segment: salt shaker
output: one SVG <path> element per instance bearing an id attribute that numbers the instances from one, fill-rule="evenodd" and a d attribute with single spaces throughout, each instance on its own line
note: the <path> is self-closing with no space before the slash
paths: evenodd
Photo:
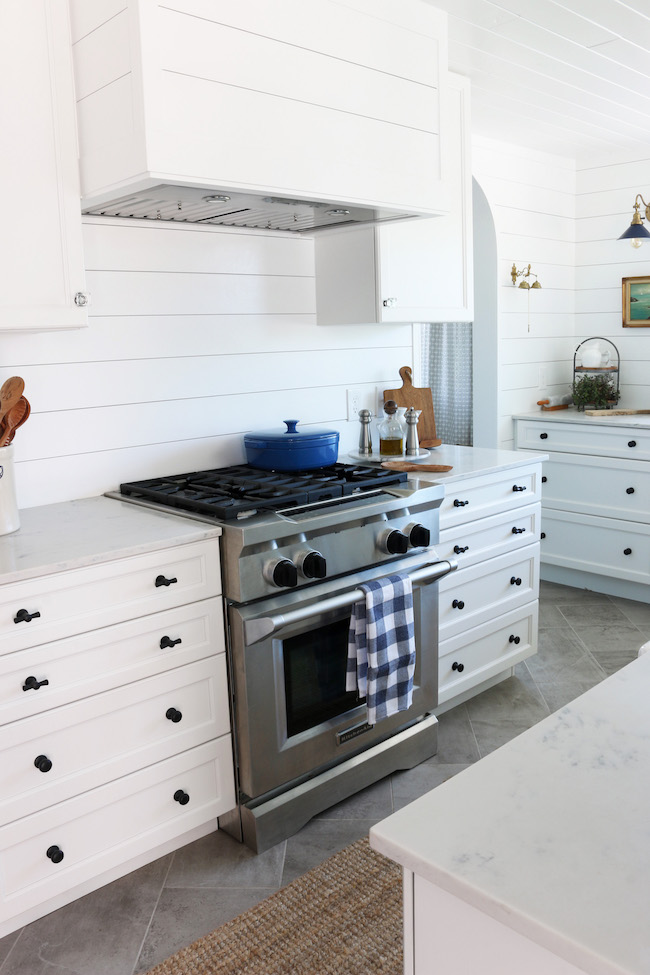
<path id="1" fill-rule="evenodd" d="M 407 425 L 406 444 L 405 453 L 407 457 L 419 456 L 419 444 L 417 430 L 417 425 L 419 417 L 419 412 L 410 406 L 405 415 L 405 420 Z"/>
<path id="2" fill-rule="evenodd" d="M 359 418 L 361 425 L 359 444 L 359 455 L 367 456 L 372 453 L 372 445 L 370 425 L 371 419 L 371 415 L 370 411 L 366 409 L 359 410 Z"/>

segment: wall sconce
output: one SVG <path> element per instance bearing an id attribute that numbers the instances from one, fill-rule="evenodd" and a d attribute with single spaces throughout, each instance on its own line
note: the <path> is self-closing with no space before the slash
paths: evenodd
<path id="1" fill-rule="evenodd" d="M 511 270 L 512 284 L 514 286 L 518 277 L 523 277 L 518 288 L 525 289 L 541 289 L 541 284 L 537 279 L 537 275 L 533 272 L 531 272 L 531 266 L 530 264 L 525 268 L 518 270 L 514 262 Z M 531 274 L 536 280 L 531 284 L 526 280 Z"/>
<path id="2" fill-rule="evenodd" d="M 633 218 L 630 225 L 627 229 L 618 239 L 626 239 L 630 241 L 632 247 L 637 248 L 641 247 L 643 240 L 650 238 L 650 234 L 643 224 L 643 218 L 639 212 L 641 204 L 645 209 L 645 216 L 650 222 L 650 205 L 646 203 L 641 194 L 637 194 L 635 201 Z"/>

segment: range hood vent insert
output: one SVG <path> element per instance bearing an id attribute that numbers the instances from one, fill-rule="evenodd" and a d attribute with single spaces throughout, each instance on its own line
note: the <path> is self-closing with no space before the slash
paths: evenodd
<path id="1" fill-rule="evenodd" d="M 387 210 L 358 207 L 333 202 L 327 203 L 232 192 L 207 192 L 205 188 L 197 188 L 162 184 L 152 188 L 84 209 L 84 214 L 105 216 L 224 226 L 310 234 L 323 229 L 410 219 L 420 215 Z"/>

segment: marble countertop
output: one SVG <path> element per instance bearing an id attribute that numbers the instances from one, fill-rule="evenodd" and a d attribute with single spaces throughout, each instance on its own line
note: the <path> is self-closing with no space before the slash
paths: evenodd
<path id="1" fill-rule="evenodd" d="M 400 864 L 593 975 L 647 975 L 650 971 L 650 714 L 650 653 L 645 654 L 559 711 L 371 829 L 371 845 Z"/>
<path id="2" fill-rule="evenodd" d="M 409 472 L 409 478 L 421 477 L 427 481 L 441 484 L 452 483 L 471 476 L 477 476 L 524 466 L 530 463 L 539 463 L 548 459 L 548 455 L 536 451 L 512 450 L 443 444 L 437 448 L 430 449 L 429 456 L 423 459 L 422 464 L 449 465 L 454 469 L 446 473 L 426 472 Z M 342 460 L 354 463 L 362 463 L 351 454 Z"/>
<path id="3" fill-rule="evenodd" d="M 602 425 L 642 428 L 650 428 L 650 414 L 628 415 L 616 415 L 612 413 L 608 415 L 594 416 L 585 415 L 584 411 L 579 411 L 573 406 L 565 410 L 537 411 L 525 414 L 518 414 L 513 416 L 513 420 L 539 420 L 545 422 L 567 422 L 591 425 L 602 423 Z"/>
<path id="4" fill-rule="evenodd" d="M 165 512 L 161 512 L 102 496 L 20 510 L 21 526 L 17 531 L 0 537 L 0 585 L 7 584 L 52 573 L 85 566 L 112 559 L 132 556 L 162 549 L 171 545 L 189 543 L 221 535 L 221 529 Z"/>

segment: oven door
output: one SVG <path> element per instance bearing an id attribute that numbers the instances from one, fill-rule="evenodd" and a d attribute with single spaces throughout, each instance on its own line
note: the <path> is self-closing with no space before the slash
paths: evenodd
<path id="1" fill-rule="evenodd" d="M 438 579 L 455 567 L 452 562 L 431 562 L 432 551 L 392 569 L 410 575 L 413 587 L 416 658 L 412 707 L 371 726 L 367 723 L 365 703 L 354 692 L 345 692 L 348 630 L 351 608 L 360 597 L 359 584 L 390 573 L 385 565 L 332 582 L 292 592 L 244 606 L 231 605 L 228 610 L 232 660 L 235 724 L 240 789 L 249 799 L 301 782 L 385 739 L 431 712 L 437 704 L 438 661 Z"/>

